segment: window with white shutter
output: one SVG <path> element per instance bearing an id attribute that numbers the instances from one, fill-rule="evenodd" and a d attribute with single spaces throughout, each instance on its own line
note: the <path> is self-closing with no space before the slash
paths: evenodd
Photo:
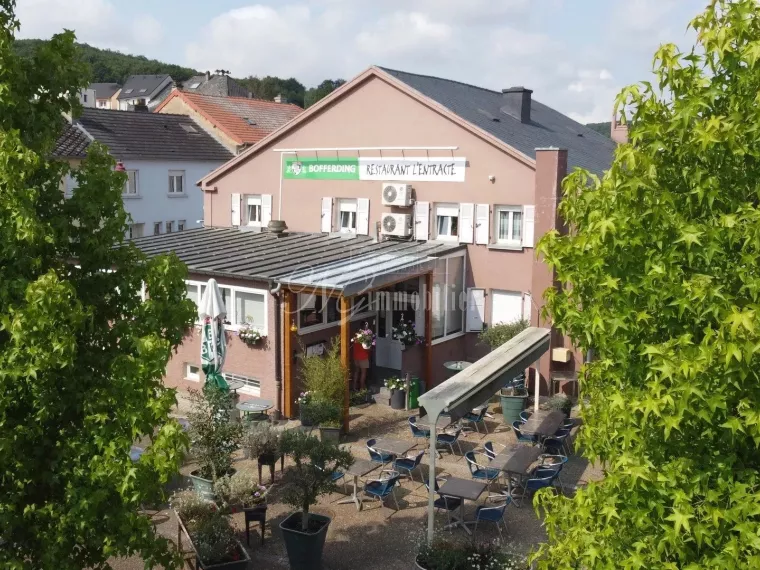
<path id="1" fill-rule="evenodd" d="M 332 211 L 333 201 L 332 197 L 323 197 L 321 204 L 321 232 L 328 233 L 332 231 Z"/>
<path id="2" fill-rule="evenodd" d="M 475 210 L 476 210 L 475 217 L 475 243 L 479 245 L 487 245 L 489 242 L 489 221 L 490 217 L 489 212 L 490 209 L 488 204 L 477 204 Z"/>
<path id="3" fill-rule="evenodd" d="M 369 235 L 369 199 L 363 198 L 357 198 L 357 209 L 356 232 L 360 235 Z"/>
<path id="4" fill-rule="evenodd" d="M 467 292 L 467 303 L 466 328 L 467 332 L 482 332 L 485 321 L 485 290 L 480 288 L 469 288 Z"/>
<path id="5" fill-rule="evenodd" d="M 475 206 L 471 203 L 461 203 L 459 209 L 459 243 L 473 243 L 474 215 Z"/>
<path id="6" fill-rule="evenodd" d="M 272 216 L 272 194 L 265 194 L 261 196 L 261 222 L 262 226 L 266 227 L 271 220 Z"/>
<path id="7" fill-rule="evenodd" d="M 240 226 L 241 222 L 241 194 L 237 193 L 233 193 L 231 196 L 231 226 Z"/>
<path id="8" fill-rule="evenodd" d="M 417 240 L 426 241 L 430 239 L 430 230 L 429 226 L 430 202 L 418 202 L 415 203 L 415 239 Z"/>
<path id="9" fill-rule="evenodd" d="M 532 297 L 530 293 L 525 293 L 523 297 L 523 320 L 527 321 L 530 325 L 532 322 Z"/>
<path id="10" fill-rule="evenodd" d="M 523 225 L 523 236 L 522 243 L 523 247 L 534 247 L 535 205 L 525 205 L 523 208 L 523 216 L 524 220 Z"/>
<path id="11" fill-rule="evenodd" d="M 503 323 L 510 323 L 522 320 L 523 310 L 523 295 L 518 292 L 501 291 L 493 290 L 491 293 L 491 326 Z"/>

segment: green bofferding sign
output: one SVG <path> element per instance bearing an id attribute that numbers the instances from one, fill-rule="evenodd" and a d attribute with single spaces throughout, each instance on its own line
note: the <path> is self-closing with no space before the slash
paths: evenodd
<path id="1" fill-rule="evenodd" d="M 359 180 L 359 165 L 358 158 L 354 157 L 340 158 L 321 158 L 311 157 L 309 158 L 292 158 L 286 159 L 284 175 L 285 179 L 327 179 L 334 180 L 338 179 L 351 180 Z"/>

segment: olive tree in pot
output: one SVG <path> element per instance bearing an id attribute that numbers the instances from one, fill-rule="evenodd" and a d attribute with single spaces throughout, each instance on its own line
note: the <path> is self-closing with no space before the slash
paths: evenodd
<path id="1" fill-rule="evenodd" d="M 275 465 L 278 459 L 283 460 L 280 448 L 280 432 L 273 428 L 268 424 L 258 424 L 250 427 L 244 437 L 243 446 L 245 454 L 252 459 L 256 458 L 258 463 L 258 468 L 259 480 L 261 480 L 262 470 L 262 466 L 269 466 L 271 482 L 274 482 L 274 471 Z"/>
<path id="2" fill-rule="evenodd" d="M 214 495 L 213 485 L 218 478 L 233 473 L 232 464 L 232 455 L 240 444 L 242 436 L 242 427 L 238 422 L 230 422 L 230 408 L 233 397 L 229 392 L 213 388 L 202 391 L 190 391 L 191 410 L 188 415 L 189 425 L 188 433 L 191 441 L 191 451 L 199 464 L 199 468 L 190 473 L 190 478 L 197 493 L 206 499 L 213 499 Z"/>
<path id="3" fill-rule="evenodd" d="M 337 487 L 332 478 L 333 471 L 349 469 L 354 460 L 350 453 L 341 449 L 333 443 L 319 440 L 299 430 L 288 430 L 283 435 L 281 441 L 281 450 L 293 460 L 293 466 L 288 468 L 284 474 L 283 501 L 299 510 L 291 514 L 280 523 L 288 555 L 291 570 L 312 570 L 321 566 L 321 559 L 328 526 L 331 521 L 330 517 L 310 513 L 310 508 L 317 503 L 319 496 L 336 491 Z"/>

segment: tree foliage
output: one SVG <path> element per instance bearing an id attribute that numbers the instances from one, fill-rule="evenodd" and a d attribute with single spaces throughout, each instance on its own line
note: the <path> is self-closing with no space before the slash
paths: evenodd
<path id="1" fill-rule="evenodd" d="M 304 107 L 307 108 L 314 104 L 328 95 L 345 83 L 345 80 L 341 79 L 332 80 L 330 79 L 325 80 L 316 87 L 310 88 L 306 91 L 304 98 Z"/>
<path id="2" fill-rule="evenodd" d="M 585 456 L 604 465 L 604 480 L 580 489 L 572 499 L 539 494 L 539 505 L 545 509 L 549 542 L 538 550 L 539 568 L 636 569 L 760 568 L 760 336 L 760 272 L 757 261 L 760 254 L 760 11 L 756 0 L 715 0 L 691 23 L 699 42 L 685 55 L 673 45 L 661 46 L 654 59 L 655 81 L 626 88 L 617 99 L 618 108 L 631 109 L 630 144 L 619 146 L 611 170 L 600 180 L 584 172 L 574 172 L 565 181 L 561 213 L 572 228 L 569 235 L 548 234 L 538 246 L 566 288 L 546 294 L 554 323 L 584 349 L 593 348 L 598 359 L 584 370 L 581 443 Z"/>
<path id="3" fill-rule="evenodd" d="M 304 107 L 305 86 L 294 78 L 285 79 L 272 76 L 266 76 L 261 78 L 253 76 L 246 77 L 248 78 L 236 80 L 242 85 L 248 88 L 253 94 L 254 98 L 262 99 L 271 101 L 278 95 L 282 95 L 289 102 Z"/>
<path id="4" fill-rule="evenodd" d="M 191 303 L 185 299 L 184 268 L 175 258 L 161 257 L 148 261 L 134 246 L 123 242 L 128 222 L 121 196 L 125 174 L 114 172 L 114 162 L 98 144 L 91 145 L 88 157 L 75 173 L 79 188 L 70 199 L 64 199 L 59 182 L 71 171 L 68 165 L 48 158 L 62 124 L 61 113 L 77 111 L 76 92 L 87 83 L 87 71 L 76 55 L 73 32 L 66 32 L 41 45 L 29 59 L 15 54 L 12 41 L 17 28 L 13 0 L 0 0 L 0 490 L 0 536 L 6 543 L 0 550 L 0 567 L 7 569 L 59 569 L 104 568 L 108 557 L 138 553 L 148 562 L 171 566 L 177 559 L 168 541 L 157 536 L 150 521 L 139 514 L 140 504 L 159 499 L 163 484 L 177 472 L 187 440 L 178 424 L 167 417 L 175 401 L 174 391 L 164 388 L 161 379 L 172 349 L 179 344 L 194 315 Z M 130 461 L 130 446 L 140 437 L 151 439 L 151 444 L 137 463 Z M 150 298 L 141 302 L 143 284 Z"/>
<path id="5" fill-rule="evenodd" d="M 604 135 L 610 139 L 611 133 L 611 122 L 601 122 L 599 123 L 587 123 L 585 126 L 599 133 Z"/>

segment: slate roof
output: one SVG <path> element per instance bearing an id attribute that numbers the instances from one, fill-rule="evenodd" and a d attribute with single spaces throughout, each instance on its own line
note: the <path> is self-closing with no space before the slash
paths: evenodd
<path id="1" fill-rule="evenodd" d="M 418 92 L 450 110 L 461 118 L 492 135 L 524 154 L 535 159 L 535 148 L 557 147 L 568 149 L 568 171 L 578 166 L 599 174 L 610 167 L 616 143 L 609 138 L 577 122 L 557 111 L 533 99 L 531 106 L 531 123 L 523 123 L 500 110 L 504 106 L 503 95 L 500 91 L 495 91 L 450 80 L 384 68 L 380 68 Z"/>
<path id="2" fill-rule="evenodd" d="M 96 94 L 96 99 L 109 99 L 122 87 L 116 83 L 91 83 L 88 88 L 95 90 Z"/>
<path id="3" fill-rule="evenodd" d="M 111 155 L 120 160 L 134 159 L 193 160 L 225 161 L 233 157 L 230 152 L 207 133 L 189 117 L 182 115 L 158 114 L 143 112 L 107 110 L 103 109 L 85 108 L 76 122 L 97 141 L 107 146 Z"/>
<path id="4" fill-rule="evenodd" d="M 230 77 L 225 75 L 214 75 L 207 79 L 207 75 L 202 75 L 194 76 L 183 83 L 183 89 L 188 92 L 214 96 L 249 97 L 250 91 Z M 197 88 L 192 86 L 197 84 Z"/>
<path id="5" fill-rule="evenodd" d="M 301 113 L 303 109 L 294 104 L 280 103 L 242 97 L 219 97 L 203 95 L 181 91 L 175 91 L 171 97 L 180 97 L 192 108 L 239 144 L 254 144 Z M 161 105 L 155 110 L 160 113 Z"/>
<path id="6" fill-rule="evenodd" d="M 119 100 L 124 99 L 138 98 L 142 97 L 147 98 L 170 76 L 166 74 L 161 75 L 132 75 L 126 81 L 118 98 Z M 131 90 L 131 92 L 126 92 Z"/>
<path id="7" fill-rule="evenodd" d="M 375 241 L 370 236 L 349 236 L 337 234 L 290 232 L 279 237 L 271 233 L 247 231 L 235 228 L 197 228 L 174 233 L 142 237 L 131 241 L 149 257 L 173 251 L 187 265 L 190 273 L 212 276 L 222 276 L 305 284 L 303 276 L 311 276 L 314 286 L 326 286 L 335 290 L 344 290 L 345 285 L 368 282 L 376 277 L 378 285 L 388 273 L 415 273 L 417 267 L 429 257 L 437 257 L 466 246 L 436 242 Z M 333 281 L 334 271 L 339 265 L 343 269 L 339 274 L 340 282 Z M 382 260 L 382 266 L 367 260 Z"/>
<path id="8" fill-rule="evenodd" d="M 63 130 L 56 143 L 53 153 L 54 158 L 85 158 L 87 149 L 91 141 L 84 132 L 79 128 L 66 121 Z"/>

